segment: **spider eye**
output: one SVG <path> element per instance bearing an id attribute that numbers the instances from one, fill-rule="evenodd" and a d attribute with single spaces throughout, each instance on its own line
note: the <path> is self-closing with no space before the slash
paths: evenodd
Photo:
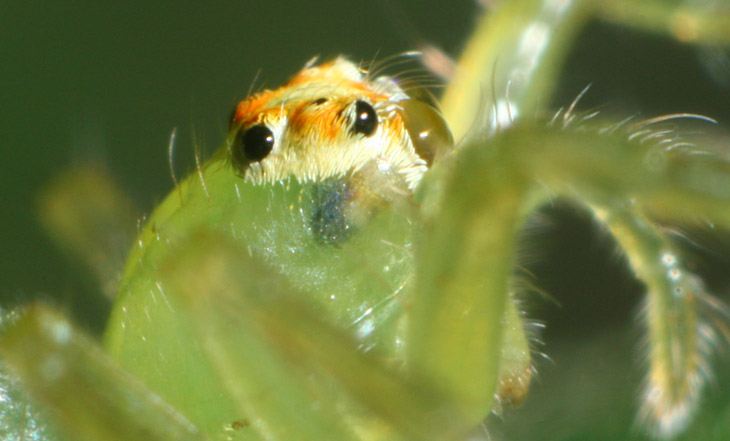
<path id="1" fill-rule="evenodd" d="M 321 105 L 327 102 L 329 100 L 326 98 L 319 98 L 311 102 L 312 105 L 317 106 Z"/>
<path id="2" fill-rule="evenodd" d="M 247 129 L 240 138 L 240 147 L 242 150 L 243 156 L 247 161 L 258 162 L 264 159 L 270 153 L 273 148 L 275 140 L 273 132 L 264 125 L 256 125 Z"/>
<path id="3" fill-rule="evenodd" d="M 454 144 L 452 136 L 446 123 L 436 108 L 424 102 L 416 99 L 410 99 L 398 104 L 402 107 L 400 113 L 416 153 L 430 165 L 436 160 L 452 149 Z"/>
<path id="4" fill-rule="evenodd" d="M 351 132 L 357 134 L 361 134 L 367 137 L 372 135 L 377 127 L 378 122 L 378 118 L 374 108 L 368 103 L 359 99 L 355 104 L 355 121 L 351 129 Z"/>

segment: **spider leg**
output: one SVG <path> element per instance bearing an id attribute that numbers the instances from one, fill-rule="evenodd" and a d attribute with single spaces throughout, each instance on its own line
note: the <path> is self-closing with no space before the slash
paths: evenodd
<path id="1" fill-rule="evenodd" d="M 59 430 L 70 439 L 131 441 L 140 439 L 162 441 L 199 441 L 204 438 L 198 429 L 181 414 L 138 380 L 130 375 L 104 352 L 91 336 L 73 326 L 62 314 L 43 304 L 37 304 L 28 308 L 21 317 L 0 335 L 0 352 L 3 362 L 20 381 L 24 390 L 28 392 L 35 402 L 55 410 L 47 414 L 55 423 L 53 428 Z"/>
<path id="2" fill-rule="evenodd" d="M 503 405 L 518 405 L 524 400 L 527 394 L 534 368 L 532 361 L 531 335 L 527 331 L 527 324 L 520 309 L 520 300 L 512 292 L 506 301 L 503 322 L 502 347 L 499 359 L 500 361 L 497 388 L 495 396 L 495 412 L 499 411 Z"/>
<path id="3" fill-rule="evenodd" d="M 684 266 L 680 255 L 665 235 L 650 221 L 635 212 L 613 210 L 601 216 L 623 250 L 634 273 L 646 286 L 647 297 L 642 312 L 648 328 L 646 347 L 649 369 L 641 399 L 642 401 L 638 417 L 642 422 L 650 427 L 655 436 L 666 438 L 684 429 L 696 411 L 703 388 L 712 375 L 709 363 L 719 335 L 700 313 L 700 308 L 709 295 L 705 293 L 701 282 Z"/>
<path id="4" fill-rule="evenodd" d="M 420 370 L 455 392 L 466 416 L 475 420 L 489 411 L 500 373 L 497 361 L 504 355 L 503 348 L 510 275 L 515 261 L 514 239 L 531 211 L 558 195 L 592 207 L 613 232 L 624 249 L 637 276 L 647 284 L 650 372 L 640 416 L 653 416 L 658 436 L 676 433 L 689 420 L 703 382 L 709 374 L 708 356 L 719 333 L 699 317 L 698 304 L 718 304 L 701 291 L 698 281 L 682 267 L 677 254 L 662 233 L 640 213 L 675 220 L 696 219 L 686 213 L 701 213 L 721 225 L 729 226 L 730 174 L 727 162 L 719 156 L 686 154 L 630 139 L 621 134 L 600 134 L 584 124 L 579 130 L 524 126 L 508 130 L 490 139 L 464 146 L 452 160 L 441 164 L 425 182 L 422 203 L 425 214 L 425 228 L 417 258 L 417 282 L 411 314 L 410 361 L 414 369 Z"/>
<path id="5" fill-rule="evenodd" d="M 520 168 L 496 166 L 500 161 L 490 148 L 465 148 L 451 161 L 442 162 L 432 170 L 428 180 L 423 186 L 424 230 L 417 253 L 416 283 L 409 318 L 408 360 L 410 368 L 452 391 L 462 414 L 476 426 L 493 407 L 498 378 L 504 374 L 502 359 L 506 335 L 517 329 L 522 332 L 521 323 L 509 296 L 511 275 L 515 257 L 515 239 L 525 218 L 525 204 L 529 199 L 530 181 Z"/>

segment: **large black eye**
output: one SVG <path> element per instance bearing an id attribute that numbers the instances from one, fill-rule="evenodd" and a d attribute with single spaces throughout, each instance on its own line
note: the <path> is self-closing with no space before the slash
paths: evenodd
<path id="1" fill-rule="evenodd" d="M 368 137 L 374 133 L 378 123 L 378 117 L 373 107 L 368 103 L 359 99 L 355 104 L 355 121 L 351 130 L 354 133 L 361 134 Z"/>
<path id="2" fill-rule="evenodd" d="M 244 157 L 247 161 L 258 162 L 264 159 L 272 151 L 275 142 L 274 135 L 270 129 L 263 125 L 255 125 L 246 130 L 241 137 L 241 145 Z"/>

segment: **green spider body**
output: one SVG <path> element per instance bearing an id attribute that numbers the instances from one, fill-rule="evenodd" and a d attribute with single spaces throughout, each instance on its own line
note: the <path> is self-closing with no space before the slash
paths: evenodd
<path id="1" fill-rule="evenodd" d="M 182 247 L 181 240 L 208 226 L 211 218 L 227 219 L 215 232 L 250 251 L 279 270 L 296 285 L 317 287 L 306 294 L 315 310 L 333 324 L 364 334 L 360 343 L 365 347 L 377 346 L 380 352 L 392 355 L 395 351 L 396 320 L 402 307 L 391 299 L 406 284 L 412 269 L 412 233 L 409 219 L 394 214 L 380 217 L 356 238 L 340 247 L 323 246 L 312 240 L 306 213 L 310 187 L 293 182 L 267 186 L 244 185 L 230 168 L 213 163 L 204 173 L 206 183 L 213 191 L 207 194 L 196 174 L 191 176 L 161 207 L 150 223 L 136 254 L 140 256 L 138 266 L 133 263 L 128 284 L 124 284 L 114 315 L 116 325 L 107 331 L 107 344 L 111 352 L 141 378 L 161 386 L 160 393 L 187 409 L 200 420 L 210 422 L 206 429 L 214 433 L 243 418 L 235 412 L 213 369 L 197 348 L 184 318 L 175 307 L 156 278 L 144 275 L 149 271 L 157 271 L 169 260 L 170 242 Z M 164 214 L 168 205 L 178 205 L 179 197 L 207 212 L 205 219 L 191 219 L 183 213 Z M 160 343 L 153 345 L 140 344 L 139 337 Z M 150 293 L 141 299 L 136 296 L 141 292 Z M 239 185 L 241 201 L 235 189 L 234 185 Z M 354 274 L 349 278 L 342 278 L 340 274 Z M 266 221 L 274 216 L 278 222 Z M 367 266 L 369 271 L 356 271 Z"/>

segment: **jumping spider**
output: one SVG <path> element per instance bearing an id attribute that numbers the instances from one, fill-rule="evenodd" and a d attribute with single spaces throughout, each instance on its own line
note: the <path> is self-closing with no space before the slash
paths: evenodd
<path id="1" fill-rule="evenodd" d="M 606 18 L 642 28 L 658 27 L 683 40 L 714 44 L 728 40 L 718 12 L 645 1 L 642 21 L 624 13 L 630 2 L 549 1 L 495 2 L 457 65 L 429 61 L 438 51 L 425 47 L 424 62 L 450 80 L 438 106 L 422 100 L 410 74 L 382 76 L 381 68 L 398 62 L 356 64 L 341 58 L 319 64 L 311 61 L 282 88 L 250 95 L 234 109 L 224 146 L 179 185 L 147 220 L 129 256 L 104 342 L 106 354 L 46 306 L 34 306 L 4 333 L 0 349 L 10 369 L 39 402 L 51 408 L 67 435 L 84 439 L 338 439 L 463 439 L 477 435 L 488 413 L 523 400 L 534 372 L 531 322 L 522 316 L 517 290 L 518 241 L 537 209 L 560 198 L 583 208 L 612 235 L 635 276 L 646 285 L 647 296 L 642 313 L 648 327 L 646 342 L 647 373 L 638 416 L 654 437 L 670 437 L 681 433 L 694 417 L 711 372 L 711 357 L 727 338 L 727 308 L 708 293 L 683 260 L 669 226 L 707 224 L 722 230 L 729 224 L 730 170 L 726 152 L 692 143 L 670 124 L 679 119 L 712 120 L 699 115 L 681 114 L 607 121 L 594 112 L 579 112 L 579 98 L 560 110 L 548 112 L 540 102 L 554 87 L 568 43 L 589 17 Z"/>

